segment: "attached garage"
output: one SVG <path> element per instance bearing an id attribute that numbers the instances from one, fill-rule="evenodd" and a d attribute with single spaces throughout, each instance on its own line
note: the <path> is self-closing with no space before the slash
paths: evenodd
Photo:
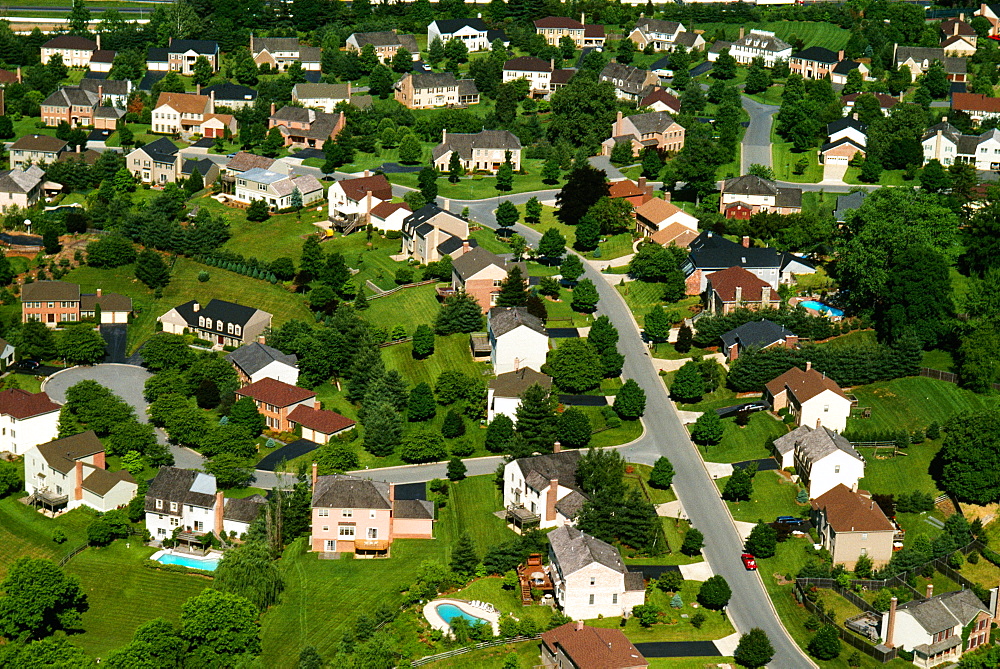
<path id="1" fill-rule="evenodd" d="M 353 428 L 356 422 L 333 411 L 309 407 L 303 403 L 294 408 L 288 416 L 288 422 L 301 427 L 301 433 L 303 438 L 319 444 L 325 444 L 333 437 Z"/>

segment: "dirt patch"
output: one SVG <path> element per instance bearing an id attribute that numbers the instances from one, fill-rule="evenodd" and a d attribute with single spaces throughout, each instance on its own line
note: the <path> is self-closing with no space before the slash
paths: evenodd
<path id="1" fill-rule="evenodd" d="M 794 581 L 786 579 L 782 574 L 776 572 L 772 575 L 775 580 L 776 584 L 780 586 L 789 585 L 793 583 Z"/>
<path id="2" fill-rule="evenodd" d="M 978 517 L 985 526 L 1000 515 L 1000 503 L 995 503 L 983 506 L 970 504 L 960 503 L 961 513 L 970 521 Z"/>

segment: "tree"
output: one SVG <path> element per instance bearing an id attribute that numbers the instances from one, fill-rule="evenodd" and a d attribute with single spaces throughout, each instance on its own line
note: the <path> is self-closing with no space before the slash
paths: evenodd
<path id="1" fill-rule="evenodd" d="M 690 361 L 682 366 L 678 371 L 670 387 L 671 398 L 684 403 L 694 403 L 700 401 L 705 389 L 704 382 L 697 363 Z"/>
<path id="2" fill-rule="evenodd" d="M 574 311 L 585 313 L 592 313 L 596 310 L 599 299 L 599 295 L 596 287 L 590 279 L 583 279 L 574 288 L 572 292 L 571 307 Z"/>
<path id="3" fill-rule="evenodd" d="M 458 437 L 465 434 L 465 424 L 460 414 L 451 408 L 446 414 L 441 428 L 442 436 L 449 439 Z"/>
<path id="4" fill-rule="evenodd" d="M 722 494 L 722 498 L 728 501 L 746 501 L 751 499 L 753 492 L 753 478 L 756 473 L 756 464 L 751 464 L 740 467 L 734 467 L 733 473 L 727 481 Z"/>
<path id="5" fill-rule="evenodd" d="M 537 197 L 531 197 L 525 204 L 525 221 L 530 224 L 538 224 L 541 219 L 543 209 L 541 204 Z"/>
<path id="6" fill-rule="evenodd" d="M 190 177 L 185 181 L 184 188 L 186 192 L 192 196 L 204 189 L 204 181 L 201 174 L 197 168 L 194 168 L 191 173 Z M 127 130 L 127 126 L 124 126 L 120 132 Z M 293 200 L 294 198 L 294 191 L 293 193 Z"/>
<path id="7" fill-rule="evenodd" d="M 149 287 L 153 289 L 162 288 L 169 284 L 170 278 L 169 270 L 159 254 L 151 249 L 146 249 L 139 254 L 136 261 L 135 272 L 136 278 L 143 282 Z"/>
<path id="8" fill-rule="evenodd" d="M 449 175 L 448 180 L 452 183 L 458 183 L 461 177 L 466 173 L 460 157 L 457 151 L 452 151 L 449 160 Z"/>
<path id="9" fill-rule="evenodd" d="M 543 182 L 549 185 L 557 183 L 561 175 L 561 169 L 558 160 L 555 158 L 549 158 L 543 165 L 541 173 Z"/>
<path id="10" fill-rule="evenodd" d="M 737 65 L 734 57 L 730 53 L 728 48 L 721 51 L 711 72 L 711 76 L 716 79 L 723 80 L 727 80 L 735 78 Z"/>
<path id="11" fill-rule="evenodd" d="M 718 414 L 713 410 L 707 410 L 695 422 L 691 431 L 692 439 L 699 444 L 709 446 L 714 446 L 721 442 L 724 431 L 724 426 Z"/>
<path id="12" fill-rule="evenodd" d="M 428 46 L 428 55 L 427 59 L 430 64 L 435 67 L 442 61 L 445 59 L 445 46 L 440 37 L 435 37 Z"/>
<path id="13" fill-rule="evenodd" d="M 262 542 L 248 542 L 226 551 L 215 572 L 212 586 L 215 590 L 237 596 L 251 602 L 261 613 L 277 602 L 285 586 L 280 572 L 273 561 L 267 548 Z"/>
<path id="14" fill-rule="evenodd" d="M 4 594 L 0 599 L 0 634 L 10 640 L 41 639 L 59 629 L 78 629 L 81 615 L 88 610 L 89 606 L 77 578 L 65 575 L 62 570 L 49 560 L 20 557 L 14 562 L 0 586 Z"/>
<path id="15" fill-rule="evenodd" d="M 646 399 L 645 393 L 637 384 L 634 379 L 627 379 L 619 391 L 614 400 L 613 407 L 618 416 L 624 420 L 637 420 L 645 413 Z"/>
<path id="16" fill-rule="evenodd" d="M 249 397 L 242 397 L 234 403 L 230 409 L 228 416 L 229 424 L 241 427 L 247 430 L 251 437 L 255 438 L 261 434 L 266 427 L 266 418 L 258 412 L 255 401 Z"/>
<path id="17" fill-rule="evenodd" d="M 557 419 L 556 437 L 562 446 L 568 448 L 582 448 L 587 446 L 591 440 L 592 428 L 590 421 L 583 411 L 575 407 L 568 407 Z"/>
<path id="18" fill-rule="evenodd" d="M 703 111 L 707 102 L 705 95 L 700 83 L 693 79 L 688 82 L 681 95 L 681 109 L 684 114 L 697 114 Z"/>
<path id="19" fill-rule="evenodd" d="M 520 216 L 519 212 L 514 204 L 508 200 L 504 200 L 498 207 L 496 211 L 496 217 L 497 223 L 500 227 L 500 233 L 505 237 L 509 237 L 511 233 L 511 229 L 517 222 Z"/>
<path id="20" fill-rule="evenodd" d="M 443 437 L 439 432 L 424 430 L 418 430 L 407 433 L 400 451 L 400 456 L 403 461 L 409 463 L 419 463 L 440 461 L 447 456 L 447 451 Z"/>
<path id="21" fill-rule="evenodd" d="M 436 413 L 436 403 L 433 392 L 429 384 L 422 382 L 415 386 L 410 393 L 407 405 L 407 416 L 409 421 L 414 422 L 419 422 L 432 419 Z"/>
<path id="22" fill-rule="evenodd" d="M 597 387 L 602 377 L 602 372 L 600 356 L 595 347 L 586 339 L 568 339 L 548 353 L 546 366 L 555 383 L 561 391 L 571 393 L 582 393 Z"/>
<path id="23" fill-rule="evenodd" d="M 483 323 L 483 316 L 481 308 L 475 298 L 464 291 L 460 290 L 454 294 L 447 297 L 442 306 L 435 321 L 435 331 L 441 335 L 448 335 L 458 333 L 469 333 L 481 330 Z"/>
<path id="24" fill-rule="evenodd" d="M 562 223 L 568 225 L 576 225 L 592 206 L 603 197 L 608 196 L 610 187 L 608 183 L 604 172 L 585 163 L 575 166 L 570 173 L 565 184 L 556 197 L 556 204 L 557 208 L 556 217 Z"/>
<path id="25" fill-rule="evenodd" d="M 690 351 L 693 340 L 693 334 L 686 322 L 681 324 L 678 334 L 677 340 L 674 345 L 676 351 L 680 353 L 686 353 Z"/>
<path id="26" fill-rule="evenodd" d="M 212 65 L 205 56 L 199 55 L 196 60 L 193 66 L 193 79 L 196 84 L 203 86 L 207 85 L 211 79 L 213 75 Z"/>
<path id="27" fill-rule="evenodd" d="M 224 490 L 247 487 L 254 479 L 254 472 L 246 463 L 245 458 L 232 453 L 223 452 L 216 455 L 205 463 L 204 470 L 215 477 L 218 487 Z"/>
<path id="28" fill-rule="evenodd" d="M 452 553 L 450 565 L 451 570 L 456 574 L 466 579 L 471 578 L 474 574 L 479 562 L 479 558 L 476 552 L 471 538 L 468 533 L 463 532 L 456 543 Z"/>
<path id="29" fill-rule="evenodd" d="M 948 191 L 951 186 L 951 179 L 948 173 L 937 159 L 930 159 L 924 166 L 920 173 L 919 178 L 921 189 L 929 193 L 940 193 Z"/>
<path id="30" fill-rule="evenodd" d="M 634 225 L 635 217 L 632 205 L 628 200 L 621 198 L 602 197 L 588 210 L 587 215 L 595 217 L 600 225 L 601 234 L 612 235 L 628 232 Z"/>
<path id="31" fill-rule="evenodd" d="M 153 335 L 139 351 L 145 365 L 151 370 L 158 371 L 169 368 L 187 368 L 193 361 L 195 355 L 182 336 L 161 332 Z"/>
<path id="32" fill-rule="evenodd" d="M 59 252 L 61 249 L 58 232 L 55 228 L 49 228 L 46 229 L 43 235 L 43 244 L 46 255 L 53 255 Z"/>
<path id="33" fill-rule="evenodd" d="M 575 232 L 575 236 L 574 247 L 578 250 L 584 252 L 593 250 L 598 247 L 600 236 L 600 224 L 596 217 L 588 213 L 580 219 Z"/>
<path id="34" fill-rule="evenodd" d="M 412 134 L 407 134 L 400 142 L 398 149 L 398 154 L 400 161 L 405 164 L 415 164 L 420 162 L 423 151 L 418 138 Z"/>
<path id="35" fill-rule="evenodd" d="M 619 335 L 618 331 L 607 316 L 603 315 L 593 321 L 587 339 L 599 353 L 615 349 L 619 340 Z"/>
<path id="36" fill-rule="evenodd" d="M 375 456 L 384 457 L 392 454 L 402 441 L 402 419 L 396 409 L 386 402 L 380 402 L 371 407 L 365 409 L 366 418 L 363 424 L 364 430 L 363 447 Z"/>
<path id="37" fill-rule="evenodd" d="M 544 453 L 551 452 L 555 441 L 556 421 L 555 409 L 556 405 L 556 398 L 551 395 L 548 390 L 536 383 L 524 391 L 520 397 L 521 401 L 515 412 L 516 424 L 516 432 L 525 440 L 532 451 L 538 451 Z"/>
<path id="38" fill-rule="evenodd" d="M 259 655 L 261 649 L 257 608 L 250 600 L 234 594 L 206 588 L 202 593 L 187 600 L 182 607 L 180 619 L 180 636 L 191 645 L 193 656 L 202 658 L 202 664 L 231 664 L 234 658 L 244 655 L 254 656 Z"/>
<path id="39" fill-rule="evenodd" d="M 661 456 L 655 462 L 649 477 L 649 483 L 652 487 L 660 489 L 668 489 L 672 483 L 674 475 L 674 469 L 672 465 L 666 457 Z"/>
<path id="40" fill-rule="evenodd" d="M 945 97 L 949 90 L 949 83 L 945 69 L 940 61 L 934 61 L 928 68 L 921 81 L 921 86 L 926 89 L 932 98 L 937 99 Z"/>
<path id="41" fill-rule="evenodd" d="M 87 326 L 76 326 L 65 329 L 57 339 L 57 346 L 60 356 L 73 364 L 94 364 L 101 361 L 105 357 L 106 351 L 105 341 L 98 332 Z"/>
<path id="42" fill-rule="evenodd" d="M 505 160 L 500 166 L 497 172 L 495 186 L 496 190 L 503 192 L 510 192 L 513 188 L 513 181 L 514 171 L 512 161 L 512 156 L 510 151 L 505 151 Z"/>
<path id="43" fill-rule="evenodd" d="M 685 533 L 680 550 L 685 555 L 694 557 L 701 555 L 701 551 L 704 546 L 704 534 L 695 528 L 690 527 Z"/>
<path id="44" fill-rule="evenodd" d="M 646 336 L 649 340 L 655 343 L 662 343 L 668 340 L 672 324 L 670 316 L 659 306 L 653 306 L 645 316 L 643 329 Z"/>
<path id="45" fill-rule="evenodd" d="M 270 216 L 270 208 L 264 199 L 254 199 L 251 202 L 246 211 L 246 217 L 248 221 L 258 222 L 267 220 Z"/>
<path id="46" fill-rule="evenodd" d="M 611 162 L 616 165 L 626 165 L 633 162 L 633 153 L 630 141 L 619 141 L 614 143 L 610 156 Z"/>
<path id="47" fill-rule="evenodd" d="M 158 446 L 152 425 L 132 420 L 128 420 L 112 426 L 108 436 L 105 440 L 106 454 L 122 456 L 129 451 L 135 451 L 141 454 L 145 454 L 151 452 Z"/>
<path id="48" fill-rule="evenodd" d="M 506 414 L 498 413 L 487 427 L 485 438 L 485 448 L 492 453 L 501 453 L 506 450 L 514 436 L 514 423 Z"/>
<path id="49" fill-rule="evenodd" d="M 447 478 L 451 481 L 459 481 L 466 478 L 467 469 L 461 458 L 454 456 L 449 460 L 447 467 Z"/>
<path id="50" fill-rule="evenodd" d="M 745 543 L 745 550 L 750 553 L 759 558 L 767 558 L 771 557 L 775 554 L 778 535 L 777 530 L 760 520 L 753 528 Z"/>
<path id="51" fill-rule="evenodd" d="M 543 234 L 539 242 L 538 249 L 539 254 L 550 261 L 558 261 L 566 252 L 566 238 L 555 228 L 548 228 Z"/>
<path id="52" fill-rule="evenodd" d="M 749 632 L 741 636 L 734 654 L 734 658 L 739 665 L 750 669 L 755 669 L 767 665 L 771 660 L 775 651 L 766 633 L 761 628 L 752 628 Z"/>
<path id="53" fill-rule="evenodd" d="M 809 653 L 821 660 L 833 660 L 839 656 L 842 648 L 842 643 L 839 636 L 839 632 L 836 626 L 827 624 L 820 628 L 810 641 L 807 647 Z"/>
<path id="54" fill-rule="evenodd" d="M 578 255 L 572 254 L 567 254 L 560 266 L 560 274 L 563 280 L 573 283 L 584 273 L 584 266 Z"/>
<path id="55" fill-rule="evenodd" d="M 68 20 L 72 33 L 76 35 L 84 35 L 88 34 L 91 18 L 91 13 L 83 0 L 73 0 L 72 7 Z M 61 54 L 59 57 L 61 63 Z"/>
<path id="56" fill-rule="evenodd" d="M 640 153 L 640 160 L 642 168 L 642 175 L 648 179 L 654 180 L 658 178 L 663 168 L 663 161 L 658 152 L 654 149 L 648 147 Z"/>
<path id="57" fill-rule="evenodd" d="M 991 409 L 977 412 L 968 411 L 955 415 L 944 424 L 945 439 L 938 457 L 941 463 L 940 473 L 937 477 L 940 486 L 946 491 L 962 500 L 977 504 L 989 504 L 1000 500 L 1000 484 L 989 475 L 1000 463 L 1000 422 L 1000 412 Z"/>
<path id="58" fill-rule="evenodd" d="M 435 344 L 435 337 L 434 332 L 427 324 L 421 324 L 416 329 L 413 336 L 412 345 L 412 349 L 413 357 L 419 359 L 425 359 L 434 352 Z"/>
<path id="59" fill-rule="evenodd" d="M 394 77 L 391 70 L 384 65 L 377 65 L 369 76 L 369 82 L 370 92 L 383 100 L 387 99 L 393 90 Z"/>
<path id="60" fill-rule="evenodd" d="M 225 453 L 235 455 L 241 458 L 251 457 L 256 451 L 256 444 L 247 429 L 241 426 L 232 424 L 221 424 L 206 432 L 195 436 L 190 440 L 199 442 L 202 454 L 211 457 Z"/>
<path id="61" fill-rule="evenodd" d="M 616 57 L 617 62 L 626 65 L 630 64 L 632 62 L 635 52 L 635 43 L 630 39 L 626 38 L 619 41 Z"/>
<path id="62" fill-rule="evenodd" d="M 754 57 L 748 70 L 745 88 L 745 92 L 749 94 L 754 94 L 762 92 L 771 86 L 771 75 L 765 68 L 763 57 Z"/>
<path id="63" fill-rule="evenodd" d="M 732 593 L 731 589 L 724 577 L 720 575 L 715 575 L 703 582 L 699 590 L 697 598 L 700 603 L 707 608 L 714 610 L 720 610 L 726 606 L 731 597 Z"/>
<path id="64" fill-rule="evenodd" d="M 529 294 L 526 281 L 522 276 L 520 266 L 515 265 L 508 270 L 507 277 L 501 282 L 500 289 L 495 302 L 497 307 L 511 307 L 526 306 Z"/>

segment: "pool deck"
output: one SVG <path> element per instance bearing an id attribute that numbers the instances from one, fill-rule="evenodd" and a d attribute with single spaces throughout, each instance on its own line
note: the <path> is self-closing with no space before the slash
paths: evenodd
<path id="1" fill-rule="evenodd" d="M 450 634 L 450 625 L 436 612 L 436 607 L 443 604 L 451 604 L 469 615 L 483 619 L 490 623 L 495 636 L 499 636 L 499 627 L 498 622 L 501 614 L 497 611 L 491 611 L 475 606 L 470 601 L 450 598 L 434 599 L 423 606 L 423 614 L 433 628 L 446 634 Z"/>
<path id="2" fill-rule="evenodd" d="M 173 555 L 186 558 L 194 561 L 209 562 L 209 561 L 217 563 L 223 557 L 223 553 L 216 551 L 209 551 L 206 555 L 202 556 L 193 555 L 189 553 L 172 549 L 162 549 L 152 554 L 149 559 L 160 562 L 159 558 L 168 555 Z"/>

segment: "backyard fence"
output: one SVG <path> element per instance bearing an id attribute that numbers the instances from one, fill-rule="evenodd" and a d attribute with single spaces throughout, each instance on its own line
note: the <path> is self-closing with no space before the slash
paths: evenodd
<path id="1" fill-rule="evenodd" d="M 930 378 L 957 384 L 959 381 L 959 376 L 955 373 L 923 367 L 921 367 L 919 371 L 919 376 Z M 1000 383 L 991 384 L 994 390 L 1000 390 Z"/>
<path id="2" fill-rule="evenodd" d="M 541 635 L 535 635 L 533 636 L 520 636 L 480 643 L 473 646 L 464 647 L 425 657 L 412 661 L 411 666 L 416 667 L 440 660 L 445 659 L 477 650 L 508 644 L 541 639 Z"/>
<path id="3" fill-rule="evenodd" d="M 63 567 L 74 557 L 85 550 L 89 544 L 85 543 L 76 548 L 68 554 L 61 559 L 58 564 L 59 567 Z"/>
<path id="4" fill-rule="evenodd" d="M 379 343 L 378 346 L 379 348 L 383 348 L 407 342 L 412 341 L 413 337 L 411 336 L 401 338 L 392 340 Z"/>
<path id="5" fill-rule="evenodd" d="M 894 648 L 887 648 L 881 645 L 877 646 L 865 641 L 860 637 L 837 624 L 836 620 L 825 612 L 815 603 L 808 599 L 802 585 L 797 580 L 795 588 L 796 599 L 811 613 L 817 617 L 822 623 L 834 626 L 837 630 L 840 638 L 854 648 L 884 664 L 898 657 L 898 650 Z"/>
<path id="6" fill-rule="evenodd" d="M 403 289 L 437 283 L 442 283 L 437 279 L 428 280 L 414 283 L 403 284 L 386 291 L 379 292 L 367 298 L 369 301 L 391 295 Z M 377 285 L 370 281 L 366 281 L 367 285 L 374 290 L 382 291 Z"/>

